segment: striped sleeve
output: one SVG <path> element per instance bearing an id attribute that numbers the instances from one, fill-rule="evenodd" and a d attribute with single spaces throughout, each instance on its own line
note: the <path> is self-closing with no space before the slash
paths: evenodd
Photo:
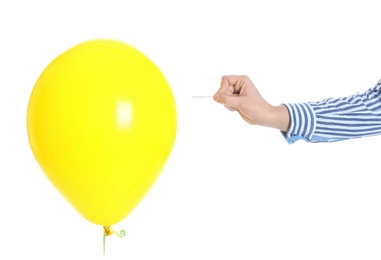
<path id="1" fill-rule="evenodd" d="M 289 111 L 291 121 L 289 129 L 287 133 L 283 133 L 287 141 L 291 144 L 299 140 L 304 140 L 310 142 L 330 142 L 377 135 L 381 134 L 381 80 L 373 87 L 363 93 L 357 93 L 348 97 L 334 98 L 330 98 L 317 102 L 293 103 L 285 104 Z"/>

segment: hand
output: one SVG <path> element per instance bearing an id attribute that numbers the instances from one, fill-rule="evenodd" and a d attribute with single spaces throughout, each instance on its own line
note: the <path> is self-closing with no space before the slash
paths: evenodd
<path id="1" fill-rule="evenodd" d="M 237 111 L 246 122 L 250 124 L 271 127 L 279 129 L 283 131 L 287 131 L 289 126 L 290 120 L 288 110 L 285 106 L 274 106 L 270 104 L 262 97 L 257 89 L 248 76 L 241 76 L 231 75 L 231 76 L 222 76 L 221 84 L 219 89 L 214 96 L 214 100 L 224 105 L 230 110 Z"/>

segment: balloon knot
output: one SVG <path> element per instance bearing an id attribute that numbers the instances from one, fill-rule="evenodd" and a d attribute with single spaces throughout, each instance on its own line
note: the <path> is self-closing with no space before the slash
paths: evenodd
<path id="1" fill-rule="evenodd" d="M 117 235 L 119 237 L 124 237 L 125 235 L 125 231 L 123 230 L 122 229 L 119 233 L 114 230 L 111 226 L 103 226 L 104 230 L 104 234 L 105 236 L 109 236 L 113 234 Z"/>
<path id="2" fill-rule="evenodd" d="M 111 226 L 103 226 L 105 234 L 105 236 L 109 236 L 113 234 L 113 232 L 110 227 Z"/>

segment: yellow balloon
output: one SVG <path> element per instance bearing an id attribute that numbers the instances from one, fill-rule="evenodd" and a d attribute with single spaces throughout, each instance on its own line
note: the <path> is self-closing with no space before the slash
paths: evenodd
<path id="1" fill-rule="evenodd" d="M 130 45 L 118 41 L 101 39 L 88 41 L 74 46 L 53 60 L 44 70 L 36 82 L 30 97 L 27 114 L 27 126 L 29 142 L 35 158 L 50 181 L 69 203 L 87 220 L 98 225 L 109 226 L 121 221 L 134 209 L 149 190 L 160 174 L 171 152 L 175 140 L 177 125 L 176 105 L 172 91 L 165 77 L 157 66 L 141 52 Z"/>

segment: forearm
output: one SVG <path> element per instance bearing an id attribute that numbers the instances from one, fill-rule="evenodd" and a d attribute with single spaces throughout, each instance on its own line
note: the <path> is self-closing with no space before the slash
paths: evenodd
<path id="1" fill-rule="evenodd" d="M 330 142 L 376 135 L 381 134 L 381 80 L 376 86 L 363 93 L 358 93 L 347 97 L 326 99 L 318 102 L 313 102 L 293 104 L 286 104 L 290 114 L 290 128 L 284 134 L 288 142 L 291 143 L 301 139 L 311 142 Z"/>

